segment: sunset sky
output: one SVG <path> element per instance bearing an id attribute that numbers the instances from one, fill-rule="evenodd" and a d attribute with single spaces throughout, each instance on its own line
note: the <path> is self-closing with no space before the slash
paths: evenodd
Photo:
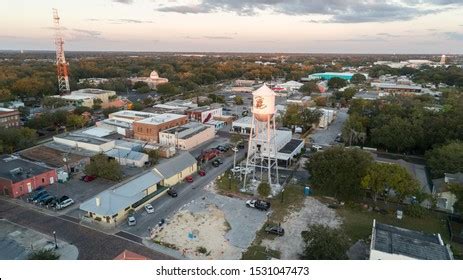
<path id="1" fill-rule="evenodd" d="M 319 53 L 423 53 L 452 54 L 463 53 L 463 0 L 293 0 L 186 0 L 182 1 L 164 0 L 39 0 L 19 0 L 11 1 L 1 0 L 0 5 L 0 50 L 53 50 L 52 8 L 58 8 L 67 50 L 86 51 L 149 51 L 288 52 Z"/>

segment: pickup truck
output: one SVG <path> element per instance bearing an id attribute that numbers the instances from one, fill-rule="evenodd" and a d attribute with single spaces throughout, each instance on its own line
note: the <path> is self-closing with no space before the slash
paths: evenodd
<path id="1" fill-rule="evenodd" d="M 283 236 L 284 234 L 284 229 L 280 226 L 267 226 L 265 229 L 266 232 L 272 234 L 278 235 L 279 236 Z"/>
<path id="2" fill-rule="evenodd" d="M 259 209 L 257 210 L 265 211 L 269 210 L 270 206 L 270 202 L 265 201 L 256 199 L 252 200 L 250 200 L 246 201 L 246 206 L 252 208 Z"/>

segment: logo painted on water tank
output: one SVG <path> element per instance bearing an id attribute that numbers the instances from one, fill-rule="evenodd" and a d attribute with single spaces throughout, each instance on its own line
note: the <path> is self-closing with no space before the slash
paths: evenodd
<path id="1" fill-rule="evenodd" d="M 264 99 L 260 96 L 256 96 L 254 99 L 254 103 L 255 103 L 254 107 L 257 109 L 264 109 L 268 106 L 265 104 L 264 103 Z"/>

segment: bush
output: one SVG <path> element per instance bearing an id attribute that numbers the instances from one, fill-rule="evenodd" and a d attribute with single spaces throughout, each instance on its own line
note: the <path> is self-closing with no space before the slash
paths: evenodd
<path id="1" fill-rule="evenodd" d="M 206 248 L 202 246 L 198 246 L 200 247 L 197 247 L 196 251 L 201 254 L 207 254 L 207 252 L 208 252 Z"/>
<path id="2" fill-rule="evenodd" d="M 404 214 L 410 216 L 410 217 L 421 218 L 425 215 L 426 211 L 426 209 L 420 205 L 418 204 L 414 204 L 412 205 L 408 205 L 405 209 Z"/>
<path id="3" fill-rule="evenodd" d="M 271 190 L 270 185 L 266 182 L 261 182 L 258 187 L 257 190 L 260 196 L 263 197 L 268 197 L 270 194 Z"/>
<path id="4" fill-rule="evenodd" d="M 56 253 L 53 249 L 39 249 L 41 250 L 36 250 L 30 253 L 28 257 L 29 260 L 55 260 L 59 259 L 60 255 Z"/>

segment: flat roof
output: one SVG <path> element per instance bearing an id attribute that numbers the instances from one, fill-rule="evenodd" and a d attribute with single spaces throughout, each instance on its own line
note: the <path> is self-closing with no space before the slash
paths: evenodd
<path id="1" fill-rule="evenodd" d="M 81 132 L 84 134 L 85 134 L 97 137 L 102 137 L 107 136 L 114 133 L 112 130 L 107 129 L 99 127 L 94 127 L 87 129 Z"/>
<path id="2" fill-rule="evenodd" d="M 192 122 L 186 124 L 181 126 L 175 127 L 162 131 L 161 133 L 175 134 L 177 133 L 178 138 L 181 139 L 187 139 L 207 129 L 210 129 L 210 126 L 205 125 L 200 123 Z"/>
<path id="3" fill-rule="evenodd" d="M 92 137 L 91 135 L 85 135 L 70 133 L 65 133 L 67 134 L 56 135 L 58 136 L 53 136 L 53 138 L 59 138 L 78 142 L 82 142 L 97 145 L 99 145 L 110 142 L 112 140 L 101 138 Z"/>
<path id="4" fill-rule="evenodd" d="M 92 198 L 82 203 L 79 208 L 84 211 L 94 213 L 103 216 L 112 216 L 145 197 L 144 191 L 150 187 L 160 182 L 162 178 L 151 170 L 148 170 L 138 176 L 133 177 L 114 186 L 112 189 L 104 191 Z M 99 199 L 99 205 L 97 205 L 97 199 Z"/>
<path id="5" fill-rule="evenodd" d="M 146 118 L 158 116 L 159 114 L 152 113 L 148 112 L 141 111 L 125 110 L 121 110 L 123 111 L 114 112 L 110 114 L 110 119 L 112 119 L 114 117 L 123 117 L 121 118 L 128 117 L 135 117 Z"/>
<path id="6" fill-rule="evenodd" d="M 64 166 L 65 162 L 63 160 L 65 154 L 66 156 L 67 162 L 71 164 L 79 161 L 83 159 L 87 158 L 87 156 L 80 155 L 72 153 L 66 152 L 46 146 L 42 145 L 36 146 L 19 152 L 20 155 L 25 158 L 34 161 L 42 162 L 49 166 L 58 168 Z"/>
<path id="7" fill-rule="evenodd" d="M 25 160 L 15 156 L 2 156 L 0 159 L 0 177 L 5 179 L 10 180 L 14 183 L 22 181 L 28 178 L 42 174 L 49 171 L 53 169 L 42 166 L 37 164 L 30 161 Z"/>
<path id="8" fill-rule="evenodd" d="M 136 123 L 153 124 L 160 124 L 174 120 L 182 118 L 186 118 L 186 116 L 185 115 L 169 113 L 165 113 L 152 117 L 151 117 L 137 121 L 136 122 Z"/>
<path id="9" fill-rule="evenodd" d="M 290 142 L 289 142 L 278 151 L 280 153 L 292 154 L 303 142 L 303 140 L 297 139 L 291 139 Z"/>
<path id="10" fill-rule="evenodd" d="M 416 85 L 408 85 L 392 83 L 379 83 L 373 82 L 372 81 L 371 86 L 383 88 L 396 89 L 409 89 L 420 90 L 424 89 L 420 86 Z"/>
<path id="11" fill-rule="evenodd" d="M 138 161 L 136 160 L 142 160 L 147 154 L 131 150 L 127 149 L 119 148 L 114 148 L 104 153 L 108 156 L 111 157 L 118 159 L 118 158 L 122 158 L 127 159 Z"/>
<path id="12" fill-rule="evenodd" d="M 372 249 L 373 249 L 387 253 L 401 255 L 416 259 L 425 260 L 449 260 L 453 258 L 444 244 L 439 234 L 432 234 L 416 231 L 385 224 L 378 223 L 374 220 L 373 225 Z"/>

